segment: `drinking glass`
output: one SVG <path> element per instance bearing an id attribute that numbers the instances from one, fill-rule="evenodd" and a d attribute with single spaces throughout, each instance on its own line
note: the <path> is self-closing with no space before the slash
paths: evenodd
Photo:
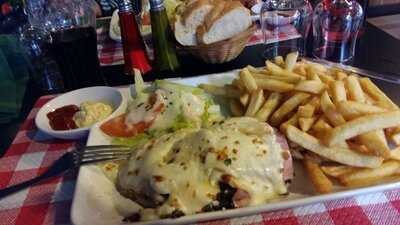
<path id="1" fill-rule="evenodd" d="M 105 80 L 101 73 L 97 50 L 97 37 L 95 29 L 96 19 L 93 4 L 93 0 L 25 0 L 26 9 L 25 10 L 30 24 L 34 29 L 46 36 L 44 43 L 41 47 L 43 51 L 48 52 L 50 57 L 55 60 L 62 78 L 64 89 L 66 91 L 84 87 L 105 84 Z"/>
<path id="2" fill-rule="evenodd" d="M 265 51 L 263 53 L 264 58 L 272 58 L 279 55 L 284 55 L 297 50 L 301 56 L 305 55 L 305 47 L 309 31 L 311 26 L 312 14 L 312 5 L 306 0 L 264 0 L 261 8 L 260 17 L 261 28 L 264 36 L 264 43 L 266 47 Z"/>
<path id="3" fill-rule="evenodd" d="M 42 94 L 50 94 L 59 93 L 65 91 L 63 80 L 56 62 L 50 55 L 45 45 L 49 42 L 49 37 L 48 32 L 44 29 L 44 25 L 46 2 L 45 0 L 25 0 L 23 3 L 23 10 L 29 23 L 19 28 L 19 39 L 33 66 L 33 82 L 35 82 L 35 86 L 39 88 Z"/>
<path id="4" fill-rule="evenodd" d="M 357 37 L 363 21 L 363 10 L 360 4 L 354 0 L 324 0 L 315 7 L 313 18 L 313 35 L 314 39 L 313 46 L 313 54 L 315 57 L 337 62 L 346 63 L 351 62 L 354 56 Z"/>

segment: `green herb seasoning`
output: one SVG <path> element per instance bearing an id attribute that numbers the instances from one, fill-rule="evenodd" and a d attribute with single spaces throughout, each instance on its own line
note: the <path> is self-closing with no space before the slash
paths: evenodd
<path id="1" fill-rule="evenodd" d="M 224 164 L 227 166 L 231 165 L 232 161 L 229 157 L 228 159 L 226 159 L 224 160 Z"/>
<path id="2" fill-rule="evenodd" d="M 170 27 L 163 0 L 150 0 L 151 7 L 150 12 L 152 32 L 152 37 L 154 52 L 154 56 L 155 60 L 154 65 L 157 70 L 162 71 L 176 71 L 179 67 L 179 63 L 177 58 L 175 46 L 172 42 L 172 32 Z"/>

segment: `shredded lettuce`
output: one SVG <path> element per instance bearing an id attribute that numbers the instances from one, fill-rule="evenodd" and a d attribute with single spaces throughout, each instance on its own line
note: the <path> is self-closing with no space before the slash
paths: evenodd
<path id="1" fill-rule="evenodd" d="M 204 95 L 206 96 L 205 101 L 204 113 L 202 114 L 201 119 L 202 123 L 202 127 L 208 127 L 212 125 L 213 123 L 221 120 L 224 119 L 219 110 L 219 106 L 215 104 L 215 103 L 211 97 Z M 212 110 L 216 108 L 214 107 L 218 107 L 218 110 Z"/>
<path id="2" fill-rule="evenodd" d="M 202 89 L 197 87 L 193 87 L 176 83 L 165 80 L 156 80 L 155 83 L 157 86 L 157 87 L 169 90 L 174 90 L 178 91 L 189 92 L 195 95 L 203 95 L 206 93 Z"/>
<path id="3" fill-rule="evenodd" d="M 140 73 L 135 73 L 134 75 L 135 85 L 135 89 L 137 97 L 141 97 L 139 96 L 143 93 L 144 87 L 144 81 Z"/>
<path id="4" fill-rule="evenodd" d="M 203 89 L 176 83 L 164 80 L 156 80 L 155 85 L 151 88 L 160 88 L 175 92 L 176 104 L 170 104 L 169 107 L 173 107 L 179 114 L 175 116 L 176 114 L 168 119 L 168 125 L 172 124 L 166 128 L 165 126 L 160 129 L 155 128 L 145 131 L 145 133 L 139 134 L 133 137 L 113 137 L 112 144 L 125 145 L 135 147 L 143 144 L 154 138 L 170 132 L 174 132 L 181 129 L 198 127 L 199 125 L 202 127 L 209 127 L 214 122 L 220 121 L 223 117 L 220 112 L 219 108 L 215 103 L 211 95 L 207 94 Z M 182 110 L 175 107 L 181 107 L 180 101 L 182 101 L 181 96 L 184 92 L 195 95 L 204 101 L 204 112 L 201 116 L 199 121 L 193 121 L 185 117 Z M 149 90 L 145 85 L 143 80 L 140 74 L 135 74 L 135 90 L 136 94 L 133 100 L 128 105 L 134 105 L 140 102 L 145 102 L 149 95 Z M 197 123 L 201 121 L 201 125 Z"/>
<path id="5" fill-rule="evenodd" d="M 191 128 L 195 127 L 194 123 L 185 119 L 185 117 L 181 114 L 180 114 L 176 117 L 175 117 L 174 121 L 171 127 L 165 130 L 153 130 L 147 131 L 144 133 L 139 134 L 133 137 L 113 137 L 112 140 L 112 144 L 129 146 L 133 147 L 145 144 L 147 142 L 153 138 L 158 137 L 162 135 L 170 132 L 174 132 L 181 129 L 187 128 Z"/>
<path id="6" fill-rule="evenodd" d="M 137 146 L 144 144 L 149 141 L 152 137 L 152 136 L 146 133 L 141 133 L 143 134 L 139 134 L 133 137 L 113 137 L 111 143 L 117 145 L 122 145 L 134 147 Z"/>
<path id="7" fill-rule="evenodd" d="M 134 100 L 133 102 L 144 102 L 148 100 L 149 94 L 146 90 L 147 89 L 141 74 L 139 73 L 135 73 L 134 76 L 135 83 L 134 85 L 135 89 L 134 87 L 135 92 L 131 94 Z"/>
<path id="8" fill-rule="evenodd" d="M 164 2 L 167 13 L 168 18 L 170 21 L 174 18 L 175 14 L 176 8 L 181 2 L 180 0 L 167 0 Z"/>
<path id="9" fill-rule="evenodd" d="M 185 119 L 185 117 L 181 114 L 180 114 L 176 117 L 175 118 L 173 124 L 171 127 L 171 130 L 174 131 L 185 128 L 192 128 L 196 126 L 190 121 Z"/>
<path id="10" fill-rule="evenodd" d="M 209 110 L 210 105 L 209 101 L 206 101 L 205 103 L 204 112 L 201 116 L 202 125 L 208 127 L 209 123 L 210 114 L 208 110 Z"/>

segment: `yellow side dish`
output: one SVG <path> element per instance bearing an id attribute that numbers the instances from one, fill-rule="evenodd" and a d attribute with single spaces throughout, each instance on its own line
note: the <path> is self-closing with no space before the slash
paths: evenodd
<path id="1" fill-rule="evenodd" d="M 98 102 L 89 101 L 81 103 L 80 107 L 80 111 L 76 112 L 74 115 L 73 119 L 77 126 L 80 127 L 85 127 L 90 126 L 97 122 L 102 120 L 109 116 L 113 111 L 113 108 L 109 105 L 105 103 L 101 102 Z"/>

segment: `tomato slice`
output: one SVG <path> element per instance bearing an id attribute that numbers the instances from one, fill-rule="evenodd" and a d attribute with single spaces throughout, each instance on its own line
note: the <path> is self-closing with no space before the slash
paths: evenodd
<path id="1" fill-rule="evenodd" d="M 116 117 L 104 123 L 100 126 L 100 129 L 106 134 L 110 136 L 117 137 L 131 137 L 143 132 L 148 128 L 149 128 L 155 119 L 158 114 L 164 109 L 164 103 L 159 103 L 161 104 L 154 105 L 156 102 L 155 96 L 154 95 L 154 99 L 149 99 L 153 102 L 149 102 L 153 105 L 153 108 L 151 112 L 149 113 L 153 113 L 152 117 L 154 117 L 149 121 L 142 121 L 135 124 L 130 125 L 132 126 L 127 126 L 125 123 L 126 113 Z"/>
<path id="2" fill-rule="evenodd" d="M 119 137 L 131 137 L 143 132 L 148 128 L 149 128 L 155 119 L 156 115 L 160 113 L 163 109 L 164 108 L 164 104 L 162 103 L 153 108 L 152 112 L 155 113 L 154 118 L 150 121 L 145 122 L 143 121 L 137 123 L 130 126 L 125 125 L 126 113 L 112 119 L 104 123 L 100 126 L 100 129 L 106 134 L 110 136 Z"/>
<path id="3" fill-rule="evenodd" d="M 155 108 L 154 107 L 153 112 L 157 112 L 158 113 L 162 112 L 164 108 L 164 104 L 162 103 L 160 104 Z"/>
<path id="4" fill-rule="evenodd" d="M 110 136 L 121 137 L 129 137 L 134 136 L 140 133 L 145 132 L 143 131 L 151 125 L 144 122 L 140 122 L 131 126 L 131 127 L 126 126 L 125 121 L 126 114 L 123 114 L 110 120 L 104 123 L 100 126 L 100 129 L 106 134 Z"/>

